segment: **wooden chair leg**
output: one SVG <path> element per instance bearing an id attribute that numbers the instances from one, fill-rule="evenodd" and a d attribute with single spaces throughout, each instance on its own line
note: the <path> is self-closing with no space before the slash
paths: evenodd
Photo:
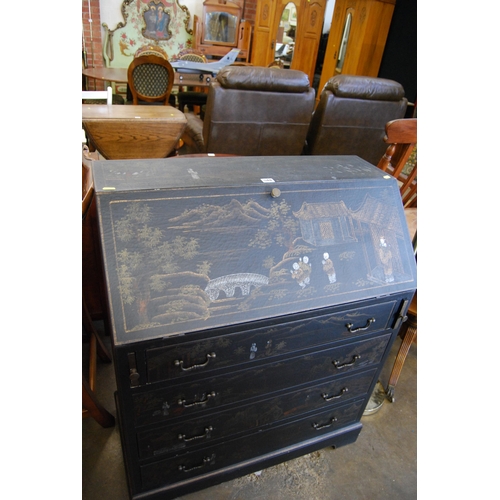
<path id="1" fill-rule="evenodd" d="M 101 405 L 84 377 L 82 377 L 82 388 L 83 416 L 90 416 L 93 418 L 104 428 L 115 426 L 115 417 L 110 413 Z"/>
<path id="2" fill-rule="evenodd" d="M 391 402 L 395 402 L 395 388 L 400 375 L 409 350 L 417 334 L 417 317 L 409 316 L 407 325 L 400 348 L 397 355 L 388 383 L 386 391 L 387 397 Z"/>
<path id="3" fill-rule="evenodd" d="M 83 326 L 90 336 L 89 345 L 89 380 L 82 376 L 82 404 L 83 408 L 82 415 L 84 418 L 90 416 L 96 420 L 102 427 L 111 427 L 115 425 L 115 419 L 113 415 L 102 406 L 96 397 L 94 392 L 95 382 L 97 354 L 104 362 L 111 362 L 112 358 L 94 326 L 84 300 L 82 306 L 82 320 Z"/>
<path id="4" fill-rule="evenodd" d="M 91 338 L 94 337 L 96 341 L 96 345 L 97 353 L 102 361 L 111 362 L 112 360 L 111 356 L 103 341 L 98 333 L 95 329 L 84 299 L 82 297 L 82 318 L 83 326 Z"/>

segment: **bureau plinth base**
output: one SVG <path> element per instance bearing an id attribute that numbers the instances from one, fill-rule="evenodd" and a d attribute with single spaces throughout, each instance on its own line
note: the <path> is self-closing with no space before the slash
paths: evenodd
<path id="1" fill-rule="evenodd" d="M 231 465 L 213 472 L 209 472 L 178 482 L 169 486 L 160 488 L 137 494 L 131 496 L 132 500 L 171 500 L 228 481 L 256 472 L 328 447 L 336 448 L 354 443 L 357 439 L 363 425 L 359 422 L 350 426 L 343 428 L 328 435 L 302 442 L 255 458 Z"/>

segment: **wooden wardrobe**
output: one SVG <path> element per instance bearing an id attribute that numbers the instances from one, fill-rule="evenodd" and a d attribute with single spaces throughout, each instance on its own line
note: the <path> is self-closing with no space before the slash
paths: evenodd
<path id="1" fill-rule="evenodd" d="M 324 14 L 326 6 L 326 0 L 293 0 L 293 2 L 286 0 L 258 0 L 251 52 L 251 64 L 261 66 L 267 66 L 275 60 L 276 44 L 280 22 L 284 11 L 291 2 L 296 7 L 296 29 L 293 56 L 290 65 L 290 69 L 298 69 L 307 74 L 312 85 L 316 61 L 322 30 Z"/>
<path id="2" fill-rule="evenodd" d="M 318 98 L 326 82 L 332 77 L 339 74 L 345 74 L 377 77 L 385 46 L 395 5 L 396 0 L 336 0 L 332 20 L 319 86 Z"/>

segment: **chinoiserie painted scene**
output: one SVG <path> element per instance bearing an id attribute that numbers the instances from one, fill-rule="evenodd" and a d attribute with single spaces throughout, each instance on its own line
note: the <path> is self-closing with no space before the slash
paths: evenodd
<path id="1" fill-rule="evenodd" d="M 294 304 L 308 301 L 313 309 L 335 304 L 347 296 L 355 298 L 378 295 L 398 284 L 414 280 L 404 236 L 400 210 L 391 189 L 360 189 L 318 188 L 309 201 L 304 201 L 304 193 L 295 188 L 283 188 L 277 198 L 254 191 L 206 196 L 178 192 L 142 195 L 136 199 L 115 201 L 110 204 L 113 224 L 113 239 L 116 274 L 119 283 L 121 312 L 127 332 L 161 328 L 168 332 L 192 331 L 229 323 L 232 318 L 248 321 L 272 315 L 294 313 Z"/>

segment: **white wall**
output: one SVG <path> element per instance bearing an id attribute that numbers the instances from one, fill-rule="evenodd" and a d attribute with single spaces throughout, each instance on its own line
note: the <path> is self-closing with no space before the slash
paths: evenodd
<path id="1" fill-rule="evenodd" d="M 323 34 L 328 33 L 329 33 L 331 26 L 333 14 L 333 12 L 335 4 L 335 0 L 327 0 L 327 2 L 324 17 Z M 102 3 L 103 0 L 101 0 Z"/>

